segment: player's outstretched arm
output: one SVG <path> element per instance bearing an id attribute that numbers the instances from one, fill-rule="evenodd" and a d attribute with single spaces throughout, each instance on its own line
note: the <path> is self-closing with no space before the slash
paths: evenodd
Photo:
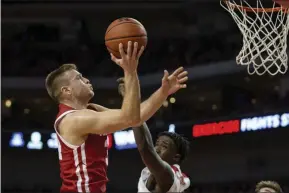
<path id="1" fill-rule="evenodd" d="M 106 134 L 110 133 L 139 124 L 139 119 L 134 119 L 129 116 L 129 113 L 124 112 L 122 109 L 109 110 L 102 112 L 98 112 L 88 109 L 83 109 L 70 114 L 66 115 L 60 123 L 59 127 L 63 128 L 64 131 L 67 128 L 72 131 L 81 135 L 85 135 L 90 133 L 99 134 Z"/>
<path id="2" fill-rule="evenodd" d="M 122 105 L 122 110 L 127 114 L 125 115 L 131 117 L 131 119 L 139 121 L 140 123 L 140 88 L 139 81 L 137 73 L 137 69 L 139 61 L 139 59 L 142 54 L 144 50 L 144 49 L 143 45 L 139 51 L 138 50 L 138 43 L 136 42 L 135 41 L 133 46 L 131 41 L 129 41 L 128 44 L 127 48 L 126 53 L 124 52 L 122 44 L 119 44 L 119 50 L 121 57 L 121 59 L 117 59 L 112 53 L 111 55 L 111 59 L 124 70 L 125 87 L 128 88 L 126 93 L 125 93 Z"/>
<path id="3" fill-rule="evenodd" d="M 141 104 L 141 121 L 144 122 L 151 118 L 155 113 L 162 105 L 169 95 L 173 94 L 179 90 L 187 87 L 186 83 L 188 79 L 187 74 L 188 76 L 188 74 L 187 70 L 186 72 L 183 67 L 180 67 L 174 71 L 170 76 L 167 70 L 164 71 L 164 75 L 162 79 L 162 86 L 145 101 Z"/>
<path id="4" fill-rule="evenodd" d="M 145 101 L 141 103 L 141 122 L 145 122 L 146 121 L 154 115 L 157 110 L 161 107 L 163 103 L 167 98 L 170 95 L 187 86 L 186 83 L 188 79 L 188 72 L 184 70 L 183 66 L 178 68 L 170 75 L 165 69 L 164 74 L 164 75 L 162 79 L 162 86 L 155 92 Z M 119 94 L 124 95 L 125 88 L 124 83 L 125 82 L 123 78 L 119 78 L 121 79 L 118 79 L 119 85 Z"/>
<path id="5" fill-rule="evenodd" d="M 174 182 L 174 175 L 170 165 L 162 160 L 158 154 L 156 152 L 153 143 L 151 135 L 146 123 L 143 123 L 143 125 L 133 129 L 135 140 L 140 154 L 144 163 L 148 168 L 151 173 L 155 179 L 158 185 L 161 190 L 161 192 L 166 192 L 170 189 Z"/>
<path id="6" fill-rule="evenodd" d="M 160 107 L 170 94 L 172 94 L 178 91 L 179 89 L 186 88 L 187 85 L 185 84 L 188 79 L 187 75 L 189 74 L 186 70 L 185 72 L 183 67 L 179 67 L 181 68 L 176 69 L 170 76 L 166 70 L 162 81 L 162 86 L 155 92 L 145 101 L 141 103 L 140 109 L 141 109 L 140 113 L 140 117 L 141 121 L 139 122 L 144 122 L 151 118 Z M 125 90 L 125 83 L 124 78 L 119 78 L 118 80 L 119 86 L 118 90 L 121 95 L 124 96 Z M 89 104 L 89 108 L 98 111 L 104 111 L 109 110 L 108 108 L 95 104 Z"/>
<path id="7" fill-rule="evenodd" d="M 89 133 L 104 134 L 113 132 L 137 125 L 140 123 L 140 89 L 138 77 L 137 72 L 138 61 L 144 49 L 143 46 L 137 54 L 138 46 L 136 42 L 132 47 L 132 42 L 129 42 L 128 45 L 127 54 L 125 54 L 123 48 L 122 44 L 120 44 L 119 49 L 122 59 L 116 59 L 112 54 L 112 60 L 116 63 L 123 68 L 125 76 L 124 75 L 125 83 L 125 87 L 128 88 L 124 96 L 123 104 L 121 109 L 111 109 L 102 112 L 98 112 L 88 109 L 81 110 L 67 115 L 61 122 L 59 126 L 62 127 L 67 127 L 71 129 L 80 134 L 84 135 Z"/>

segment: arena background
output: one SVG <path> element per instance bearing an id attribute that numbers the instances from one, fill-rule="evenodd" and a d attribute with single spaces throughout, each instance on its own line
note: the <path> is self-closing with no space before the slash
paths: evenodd
<path id="1" fill-rule="evenodd" d="M 83 74 L 91 79 L 96 91 L 93 102 L 114 108 L 121 106 L 121 99 L 118 95 L 116 79 L 122 75 L 119 67 L 112 63 L 104 44 L 104 34 L 107 27 L 113 20 L 122 17 L 133 17 L 142 22 L 148 33 L 148 46 L 140 62 L 139 71 L 143 99 L 147 98 L 159 86 L 164 69 L 173 70 L 182 64 L 189 72 L 188 88 L 170 97 L 163 106 L 148 123 L 154 137 L 160 132 L 166 130 L 183 134 L 191 141 L 191 152 L 188 159 L 183 165 L 183 169 L 192 179 L 192 192 L 197 193 L 247 193 L 252 192 L 256 183 L 261 180 L 277 180 L 287 193 L 289 184 L 289 78 L 288 73 L 281 76 L 248 76 L 245 67 L 237 66 L 234 59 L 242 44 L 242 37 L 230 15 L 221 8 L 218 0 L 150 0 L 105 0 L 76 1 L 64 0 L 30 0 L 3 0 L 2 5 L 1 39 L 2 43 L 2 103 L 1 107 L 2 127 L 2 169 L 2 192 L 59 192 L 60 184 L 57 145 L 53 128 L 53 123 L 57 110 L 57 105 L 48 97 L 44 85 L 45 75 L 63 63 L 76 63 Z M 108 192 L 124 191 L 129 192 L 137 192 L 137 183 L 141 170 L 144 166 L 136 149 L 131 129 L 110 135 L 109 166 L 108 173 L 109 177 Z"/>

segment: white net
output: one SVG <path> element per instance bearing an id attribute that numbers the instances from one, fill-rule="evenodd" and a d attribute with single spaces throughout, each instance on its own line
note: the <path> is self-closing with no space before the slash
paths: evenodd
<path id="1" fill-rule="evenodd" d="M 279 73 L 283 74 L 287 72 L 288 66 L 287 41 L 287 36 L 289 28 L 289 13 L 288 8 L 282 7 L 274 3 L 272 8 L 265 8 L 262 4 L 261 0 L 254 0 L 258 3 L 253 7 L 245 0 L 239 0 L 238 4 L 233 0 L 221 0 L 221 5 L 230 13 L 237 24 L 243 36 L 243 46 L 236 59 L 237 64 L 246 65 L 249 75 L 255 74 L 260 75 L 267 73 L 271 75 L 275 75 Z"/>

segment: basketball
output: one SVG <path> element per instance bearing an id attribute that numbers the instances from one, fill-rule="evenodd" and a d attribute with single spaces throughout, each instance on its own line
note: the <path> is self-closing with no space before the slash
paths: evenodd
<path id="1" fill-rule="evenodd" d="M 111 23 L 108 27 L 105 34 L 105 44 L 109 52 L 113 54 L 116 58 L 121 58 L 119 51 L 119 44 L 122 43 L 124 47 L 124 50 L 126 53 L 128 41 L 132 41 L 132 43 L 137 42 L 138 42 L 138 50 L 140 50 L 141 46 L 142 46 L 146 47 L 147 43 L 147 34 L 146 30 L 142 24 L 138 21 L 136 19 L 130 18 L 119 18 Z"/>

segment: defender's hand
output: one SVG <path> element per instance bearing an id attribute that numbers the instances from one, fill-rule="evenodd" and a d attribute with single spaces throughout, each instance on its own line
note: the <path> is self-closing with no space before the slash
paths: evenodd
<path id="1" fill-rule="evenodd" d="M 165 94 L 170 95 L 174 93 L 183 88 L 185 88 L 187 87 L 186 83 L 188 79 L 188 72 L 183 70 L 185 69 L 182 67 L 180 67 L 176 70 L 170 75 L 169 74 L 167 70 L 164 71 L 164 76 L 162 80 L 162 88 L 165 93 Z"/>
<path id="2" fill-rule="evenodd" d="M 118 87 L 118 91 L 121 96 L 124 97 L 125 92 L 125 88 L 124 79 L 122 76 L 121 78 L 117 79 L 118 85 L 119 83 Z"/>
<path id="3" fill-rule="evenodd" d="M 88 103 L 87 108 L 88 109 L 96 111 L 98 111 L 97 105 L 93 103 Z"/>
<path id="4" fill-rule="evenodd" d="M 144 50 L 144 46 L 142 46 L 138 53 L 138 43 L 136 42 L 134 42 L 134 46 L 130 40 L 128 43 L 127 50 L 127 52 L 125 53 L 123 48 L 123 44 L 121 42 L 119 45 L 119 50 L 121 57 L 121 59 L 116 58 L 112 53 L 111 55 L 111 59 L 125 71 L 125 72 L 130 73 L 136 72 L 138 65 L 139 59 L 142 54 Z"/>
<path id="5" fill-rule="evenodd" d="M 101 112 L 109 110 L 109 109 L 100 105 L 92 103 L 90 103 L 87 105 L 87 109 L 93 110 L 99 112 Z"/>

